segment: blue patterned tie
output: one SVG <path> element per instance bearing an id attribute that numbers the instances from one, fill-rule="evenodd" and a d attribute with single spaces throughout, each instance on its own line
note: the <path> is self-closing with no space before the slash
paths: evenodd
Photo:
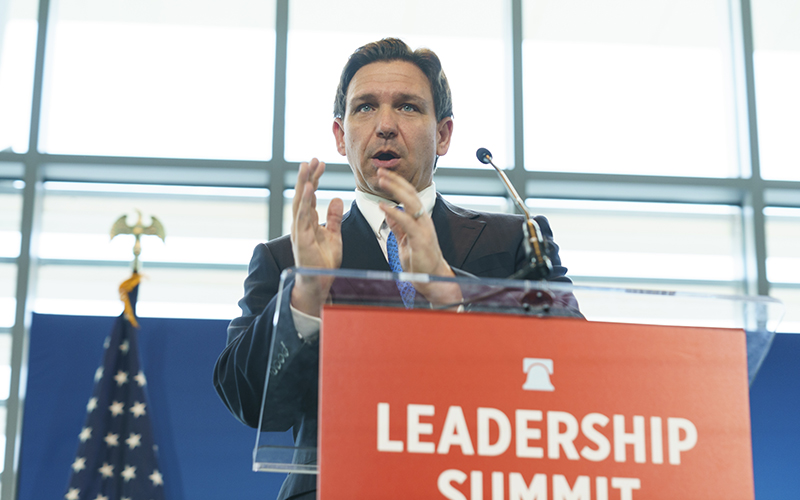
<path id="1" fill-rule="evenodd" d="M 390 232 L 387 239 L 387 252 L 388 260 L 391 270 L 396 273 L 403 272 L 400 262 L 398 247 L 396 238 L 392 231 Z M 397 281 L 396 284 L 400 293 L 401 297 L 406 308 L 412 308 L 413 306 L 416 292 L 412 283 L 405 281 Z"/>

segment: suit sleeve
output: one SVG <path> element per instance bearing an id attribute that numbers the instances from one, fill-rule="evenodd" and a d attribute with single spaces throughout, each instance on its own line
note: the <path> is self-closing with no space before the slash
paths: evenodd
<path id="1" fill-rule="evenodd" d="M 297 334 L 290 311 L 290 297 L 293 283 L 287 283 L 279 297 L 281 271 L 292 265 L 290 249 L 288 253 L 279 244 L 258 245 L 254 252 L 245 283 L 245 294 L 239 304 L 243 314 L 232 321 L 228 329 L 228 344 L 218 358 L 214 371 L 214 385 L 220 397 L 232 413 L 242 422 L 252 427 L 258 427 L 263 400 L 264 414 L 261 430 L 284 431 L 291 427 L 298 412 L 312 400 L 316 401 L 316 379 L 307 375 L 317 358 L 318 346 L 314 343 L 306 343 Z M 276 310 L 280 307 L 279 321 L 274 325 Z"/>

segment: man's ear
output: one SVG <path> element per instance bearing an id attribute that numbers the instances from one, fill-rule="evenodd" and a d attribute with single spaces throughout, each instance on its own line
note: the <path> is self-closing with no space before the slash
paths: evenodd
<path id="1" fill-rule="evenodd" d="M 346 150 L 344 136 L 343 120 L 340 118 L 335 118 L 332 126 L 332 130 L 336 140 L 336 144 L 338 152 L 343 156 L 346 156 Z"/>
<path id="2" fill-rule="evenodd" d="M 453 121 L 451 117 L 446 117 L 437 123 L 437 145 L 436 154 L 440 156 L 446 154 L 449 148 L 453 129 Z"/>

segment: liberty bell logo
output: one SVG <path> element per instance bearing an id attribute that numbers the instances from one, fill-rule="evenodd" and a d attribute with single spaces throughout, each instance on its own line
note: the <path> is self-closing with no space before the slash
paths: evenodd
<path id="1" fill-rule="evenodd" d="M 528 375 L 522 388 L 529 391 L 553 391 L 555 389 L 550 380 L 550 375 L 552 375 L 554 370 L 553 359 L 531 358 L 523 358 L 523 371 Z"/>

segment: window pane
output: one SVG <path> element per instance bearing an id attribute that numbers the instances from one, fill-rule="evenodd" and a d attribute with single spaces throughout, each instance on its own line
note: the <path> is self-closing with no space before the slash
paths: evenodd
<path id="1" fill-rule="evenodd" d="M 132 262 L 133 235 L 120 235 L 109 242 L 109 233 L 112 225 L 122 215 L 127 215 L 127 225 L 136 224 L 136 208 L 143 211 L 143 225 L 150 225 L 150 215 L 156 215 L 165 228 L 167 237 L 165 244 L 153 236 L 143 236 L 141 257 L 146 268 L 148 262 L 174 263 L 247 264 L 257 243 L 265 240 L 267 232 L 267 189 L 258 189 L 94 184 L 46 182 L 39 250 L 39 257 L 45 259 L 67 259 Z"/>
<path id="2" fill-rule="evenodd" d="M 15 322 L 15 314 L 16 302 L 15 298 L 16 292 L 17 270 L 16 264 L 0 263 L 0 327 L 12 327 Z"/>
<path id="3" fill-rule="evenodd" d="M 387 36 L 402 38 L 412 49 L 427 47 L 435 51 L 440 58 L 451 88 L 455 115 L 454 134 L 449 152 L 439 160 L 439 166 L 482 167 L 475 157 L 476 148 L 487 147 L 493 152 L 498 165 L 509 165 L 514 161 L 511 147 L 510 68 L 510 52 L 504 41 L 506 28 L 504 0 L 443 0 L 439 1 L 411 0 L 400 3 L 367 2 L 363 0 L 332 2 L 321 0 L 291 0 L 288 45 L 286 112 L 286 160 L 305 161 L 315 156 L 327 162 L 346 163 L 345 159 L 337 153 L 331 130 L 335 92 L 342 69 L 350 54 L 358 47 Z M 476 69 L 476 62 L 486 61 L 491 70 L 484 73 Z M 368 14 L 354 15 L 365 10 Z"/>
<path id="4" fill-rule="evenodd" d="M 20 232 L 22 201 L 21 189 L 25 184 L 21 181 L 0 180 L 0 327 L 12 327 L 15 321 L 17 268 L 16 261 L 20 251 Z M 0 383 L 0 391 L 4 390 Z"/>
<path id="5" fill-rule="evenodd" d="M 770 282 L 770 295 L 784 302 L 785 314 L 778 331 L 790 333 L 800 333 L 800 252 L 800 209 L 794 208 L 787 208 L 767 207 L 765 211 L 767 240 L 767 275 Z"/>
<path id="6" fill-rule="evenodd" d="M 142 316 L 220 318 L 231 318 L 238 314 L 236 303 L 242 294 L 242 285 L 253 248 L 267 237 L 267 190 L 259 189 L 91 184 L 46 182 L 40 242 L 40 267 L 38 271 L 37 297 L 33 307 L 36 312 L 64 314 L 114 315 L 121 311 L 117 290 L 118 285 L 129 276 L 134 238 L 130 235 L 121 235 L 109 242 L 109 232 L 113 223 L 123 214 L 128 214 L 127 225 L 136 223 L 135 208 L 143 210 L 143 225 L 149 225 L 154 213 L 165 227 L 166 243 L 153 236 L 142 237 L 143 280 L 137 312 Z"/>
<path id="7" fill-rule="evenodd" d="M 0 401 L 4 401 L 8 399 L 10 391 L 11 362 L 12 340 L 12 335 L 3 332 L 0 336 Z M 3 426 L 3 432 L 5 429 Z"/>
<path id="8" fill-rule="evenodd" d="M 729 177 L 738 175 L 735 159 L 731 79 L 726 63 L 724 16 L 716 0 L 694 0 L 643 2 L 638 0 L 600 1 L 579 0 L 541 1 L 524 1 L 523 73 L 524 79 L 525 156 L 526 169 L 550 171 Z"/>
<path id="9" fill-rule="evenodd" d="M 108 2 L 96 0 L 61 0 L 57 11 L 53 12 L 40 149 L 50 153 L 207 158 L 270 159 L 271 155 L 275 37 L 274 27 L 275 1 L 235 0 L 228 2 L 169 0 L 153 3 Z"/>
<path id="10" fill-rule="evenodd" d="M 784 333 L 789 333 L 800 334 L 800 286 L 772 285 L 770 288 L 770 296 L 778 299 L 782 301 L 784 305 L 784 316 L 781 322 L 778 326 L 778 331 Z"/>
<path id="11" fill-rule="evenodd" d="M 31 104 L 37 33 L 37 12 L 38 2 L 34 0 L 4 0 L 0 5 L 0 151 L 8 150 L 21 153 L 28 150 L 31 109 Z"/>
<path id="12" fill-rule="evenodd" d="M 548 216 L 564 264 L 569 270 L 568 274 L 577 285 L 627 286 L 712 293 L 742 293 L 743 269 L 742 258 L 741 215 L 738 207 L 650 203 L 543 200 L 527 200 L 532 212 Z"/>
<path id="13" fill-rule="evenodd" d="M 800 209 L 792 208 L 785 208 L 767 207 L 764 212 L 766 220 L 767 246 L 767 273 L 770 283 L 800 284 L 800 234 Z"/>
<path id="14" fill-rule="evenodd" d="M 800 180 L 800 119 L 800 94 L 797 90 L 800 86 L 800 10 L 800 3 L 794 1 L 776 0 L 752 0 L 754 48 L 754 62 L 760 159 L 762 177 L 770 179 Z"/>
<path id="15" fill-rule="evenodd" d="M 231 319 L 239 315 L 240 311 L 236 304 L 243 294 L 242 284 L 247 274 L 245 265 L 238 269 L 179 269 L 148 267 L 144 264 L 137 305 L 137 315 L 141 317 L 191 318 L 204 319 Z M 124 266 L 114 267 L 104 267 L 84 265 L 42 265 L 38 271 L 37 295 L 33 305 L 33 312 L 53 314 L 103 316 L 116 316 L 122 312 L 122 304 L 119 299 L 118 286 L 130 276 L 130 270 Z"/>
<path id="16" fill-rule="evenodd" d="M 21 181 L 12 181 L 0 180 L 0 258 L 14 258 L 18 256 L 20 251 L 20 232 L 22 201 L 21 189 L 25 184 Z"/>

